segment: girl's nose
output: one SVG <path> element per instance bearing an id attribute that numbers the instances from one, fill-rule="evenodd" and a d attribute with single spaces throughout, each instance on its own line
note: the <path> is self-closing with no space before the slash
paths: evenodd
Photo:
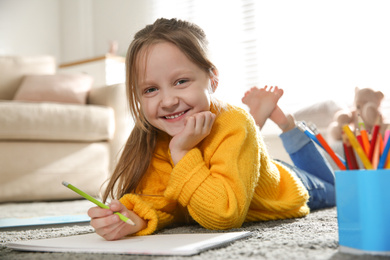
<path id="1" fill-rule="evenodd" d="M 174 91 L 164 91 L 163 95 L 162 96 L 161 104 L 163 108 L 169 108 L 174 106 L 178 104 L 179 103 L 179 99 L 177 95 L 175 95 Z"/>

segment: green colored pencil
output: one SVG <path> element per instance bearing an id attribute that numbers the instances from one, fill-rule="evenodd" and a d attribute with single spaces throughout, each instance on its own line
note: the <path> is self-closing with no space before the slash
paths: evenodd
<path id="1" fill-rule="evenodd" d="M 98 206 L 105 209 L 109 209 L 109 206 L 108 206 L 97 200 L 93 197 L 75 187 L 67 182 L 63 181 L 62 184 L 80 195 L 88 200 L 92 202 Z M 123 221 L 131 225 L 135 226 L 135 223 L 130 219 L 126 217 L 120 213 L 118 212 L 113 213 L 117 215 L 118 215 L 122 221 Z"/>

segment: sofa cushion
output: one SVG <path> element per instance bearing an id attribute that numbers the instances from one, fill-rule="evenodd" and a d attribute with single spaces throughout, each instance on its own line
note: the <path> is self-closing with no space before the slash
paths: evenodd
<path id="1" fill-rule="evenodd" d="M 93 141 L 108 140 L 113 137 L 115 125 L 114 112 L 112 108 L 92 105 L 82 105 L 51 103 L 36 103 L 9 101 L 4 101 L 0 103 L 0 140 L 36 140 L 75 141 L 84 141 L 89 142 Z"/>
<path id="2" fill-rule="evenodd" d="M 80 104 L 85 104 L 87 99 L 87 95 L 91 88 L 92 87 L 93 79 L 90 75 L 84 74 L 57 74 L 55 75 L 26 75 L 24 78 L 15 95 L 14 100 L 22 101 L 49 102 L 71 103 Z"/>
<path id="3" fill-rule="evenodd" d="M 54 57 L 50 56 L 0 56 L 0 99 L 7 100 L 12 100 L 18 88 L 22 81 L 24 75 L 31 74 L 54 74 L 56 71 L 56 63 Z"/>

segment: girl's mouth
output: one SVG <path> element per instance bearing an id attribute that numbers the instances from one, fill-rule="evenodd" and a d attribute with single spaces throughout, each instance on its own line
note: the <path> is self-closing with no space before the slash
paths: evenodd
<path id="1" fill-rule="evenodd" d="M 163 118 L 168 119 L 175 119 L 183 115 L 187 112 L 189 111 L 187 110 L 176 114 L 175 114 L 163 116 Z"/>

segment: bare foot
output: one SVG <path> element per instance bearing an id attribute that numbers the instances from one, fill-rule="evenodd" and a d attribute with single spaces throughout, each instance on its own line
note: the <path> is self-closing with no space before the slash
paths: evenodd
<path id="1" fill-rule="evenodd" d="M 255 120 L 256 123 L 261 129 L 264 125 L 266 121 L 271 115 L 277 106 L 278 101 L 283 94 L 283 90 L 278 88 L 277 86 L 273 89 L 272 85 L 268 91 L 267 86 L 263 88 L 259 89 L 254 87 L 247 91 L 241 101 L 248 106 L 251 114 Z M 277 121 L 278 116 L 279 115 L 275 115 Z"/>

